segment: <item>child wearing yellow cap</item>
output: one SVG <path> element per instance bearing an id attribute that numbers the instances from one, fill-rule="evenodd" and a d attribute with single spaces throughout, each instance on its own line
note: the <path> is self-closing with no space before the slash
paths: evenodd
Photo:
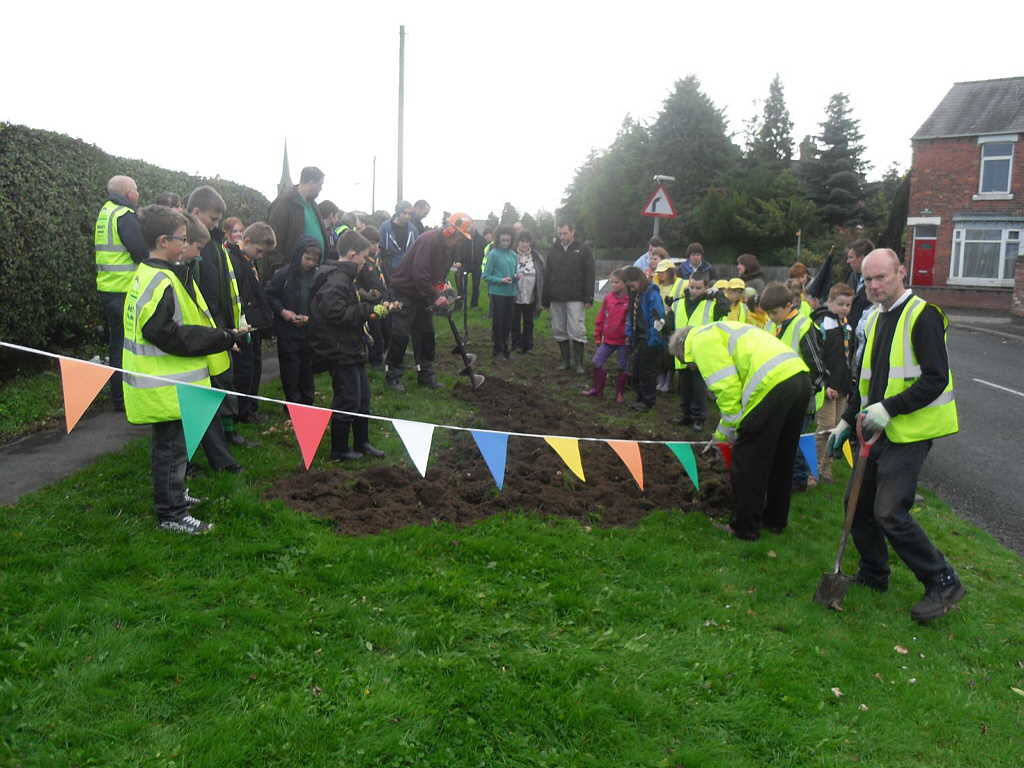
<path id="1" fill-rule="evenodd" d="M 746 288 L 745 281 L 740 278 L 733 278 L 727 281 L 718 281 L 727 283 L 724 292 L 730 303 L 731 307 L 726 319 L 731 321 L 752 324 L 752 321 L 749 316 L 749 310 L 744 300 L 744 295 Z"/>

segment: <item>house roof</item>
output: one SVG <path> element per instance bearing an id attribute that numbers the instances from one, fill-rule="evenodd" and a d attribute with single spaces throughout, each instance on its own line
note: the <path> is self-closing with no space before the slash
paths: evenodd
<path id="1" fill-rule="evenodd" d="M 1024 76 L 1001 79 L 955 83 L 938 106 L 913 136 L 912 140 L 988 135 L 1006 133 L 1024 132 Z"/>

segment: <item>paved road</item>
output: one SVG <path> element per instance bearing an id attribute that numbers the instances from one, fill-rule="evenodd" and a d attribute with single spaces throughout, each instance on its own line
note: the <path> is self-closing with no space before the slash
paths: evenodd
<path id="1" fill-rule="evenodd" d="M 957 435 L 936 441 L 922 472 L 922 484 L 940 495 L 963 517 L 985 529 L 1006 546 L 1024 555 L 1024 342 L 950 327 L 948 339 L 961 430 Z M 981 383 L 978 379 L 1014 392 Z"/>

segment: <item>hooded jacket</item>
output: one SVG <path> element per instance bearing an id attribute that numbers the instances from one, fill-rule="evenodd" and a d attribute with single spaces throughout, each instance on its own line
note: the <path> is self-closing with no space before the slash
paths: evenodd
<path id="1" fill-rule="evenodd" d="M 386 275 L 391 275 L 397 270 L 417 238 L 417 231 L 410 221 L 407 225 L 407 233 L 404 244 L 399 242 L 393 229 L 393 219 L 390 218 L 383 222 L 379 230 L 380 257 Z"/>
<path id="2" fill-rule="evenodd" d="M 275 331 L 279 339 L 307 339 L 309 328 L 297 326 L 283 319 L 280 313 L 285 309 L 302 314 L 307 314 L 308 310 L 301 310 L 304 304 L 308 307 L 308 293 L 303 297 L 303 274 L 300 263 L 303 254 L 308 246 L 314 245 L 319 249 L 319 242 L 310 235 L 302 235 L 295 244 L 289 265 L 279 270 L 266 288 L 266 296 L 274 317 Z M 314 267 L 309 276 L 308 290 L 310 289 L 317 267 Z"/>
<path id="3" fill-rule="evenodd" d="M 349 261 L 327 261 L 317 271 L 310 291 L 310 315 L 309 336 L 311 345 L 317 358 L 342 365 L 354 365 L 364 363 L 368 360 L 366 336 L 364 326 L 372 312 L 373 304 L 360 301 L 357 291 L 358 265 Z"/>

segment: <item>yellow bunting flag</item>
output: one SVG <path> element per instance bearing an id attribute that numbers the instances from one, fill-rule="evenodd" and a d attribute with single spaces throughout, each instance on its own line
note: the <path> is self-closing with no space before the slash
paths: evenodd
<path id="1" fill-rule="evenodd" d="M 579 452 L 578 441 L 576 438 L 554 437 L 544 437 L 544 439 L 556 452 L 571 471 L 585 483 L 585 478 Z"/>
<path id="2" fill-rule="evenodd" d="M 69 434 L 114 372 L 110 367 L 71 358 L 61 357 L 59 361 L 61 369 L 67 433 Z"/>
<path id="3" fill-rule="evenodd" d="M 632 441 L 622 441 L 608 440 L 607 443 L 613 449 L 629 470 L 642 491 L 644 487 L 643 482 L 643 469 L 639 443 Z"/>
<path id="4" fill-rule="evenodd" d="M 843 454 L 849 464 L 852 469 L 854 465 L 853 455 L 851 447 L 849 441 L 845 441 L 843 445 Z"/>

